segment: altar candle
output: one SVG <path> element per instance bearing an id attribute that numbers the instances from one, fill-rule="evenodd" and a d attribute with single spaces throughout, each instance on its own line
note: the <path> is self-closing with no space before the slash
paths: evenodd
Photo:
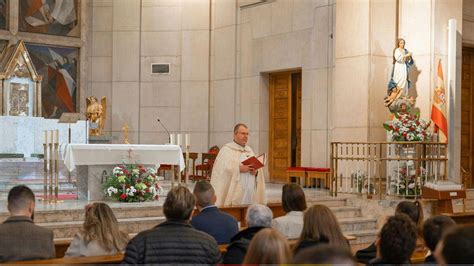
<path id="1" fill-rule="evenodd" d="M 51 143 L 52 145 L 54 141 L 53 136 L 54 138 L 54 136 L 53 132 L 54 134 L 53 130 L 50 131 L 51 135 L 50 137 Z"/>
<path id="2" fill-rule="evenodd" d="M 172 133 L 170 135 L 170 144 L 173 145 L 175 144 L 175 135 L 176 134 Z"/>
<path id="3" fill-rule="evenodd" d="M 185 146 L 188 147 L 190 146 L 190 134 L 186 133 L 188 134 L 185 134 Z"/>
<path id="4" fill-rule="evenodd" d="M 48 139 L 47 138 L 47 130 L 45 130 L 44 133 L 44 142 L 47 146 Z"/>
<path id="5" fill-rule="evenodd" d="M 59 130 L 58 129 L 54 130 L 56 131 L 56 144 L 59 144 Z"/>
<path id="6" fill-rule="evenodd" d="M 177 135 L 177 145 L 180 146 L 181 146 L 181 135 L 179 132 Z"/>

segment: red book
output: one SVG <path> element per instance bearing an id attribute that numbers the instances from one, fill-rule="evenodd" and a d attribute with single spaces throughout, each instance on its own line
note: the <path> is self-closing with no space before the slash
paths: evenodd
<path id="1" fill-rule="evenodd" d="M 254 170 L 257 170 L 263 167 L 264 167 L 265 161 L 265 155 L 263 152 L 262 154 L 256 157 L 254 156 L 250 157 L 242 162 L 243 165 L 249 165 L 253 166 Z"/>

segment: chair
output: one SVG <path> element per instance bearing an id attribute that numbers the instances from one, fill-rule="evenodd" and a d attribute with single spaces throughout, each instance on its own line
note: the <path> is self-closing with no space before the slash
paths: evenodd
<path id="1" fill-rule="evenodd" d="M 211 176 L 212 172 L 213 165 L 217 156 L 217 153 L 202 153 L 202 164 L 196 165 L 196 174 L 191 176 L 190 178 L 194 181 L 203 180 L 209 180 Z"/>

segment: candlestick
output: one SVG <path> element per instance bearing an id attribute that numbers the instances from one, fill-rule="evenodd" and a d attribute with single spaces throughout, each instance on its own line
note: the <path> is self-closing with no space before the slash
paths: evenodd
<path id="1" fill-rule="evenodd" d="M 177 135 L 177 145 L 180 146 L 181 146 L 181 135 L 179 132 Z"/>

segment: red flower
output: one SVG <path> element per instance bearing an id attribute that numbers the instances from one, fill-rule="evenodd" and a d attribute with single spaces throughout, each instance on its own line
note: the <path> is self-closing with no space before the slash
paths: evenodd
<path id="1" fill-rule="evenodd" d="M 145 191 L 146 193 L 150 193 L 150 189 L 148 187 Z"/>
<path id="2" fill-rule="evenodd" d="M 128 170 L 124 169 L 123 172 L 125 174 L 129 174 Z"/>
<path id="3" fill-rule="evenodd" d="M 140 168 L 140 173 L 142 174 L 146 172 L 146 169 L 142 168 Z"/>
<path id="4" fill-rule="evenodd" d="M 127 196 L 124 192 L 123 194 L 121 194 L 120 198 L 124 200 L 125 198 L 126 200 Z"/>

